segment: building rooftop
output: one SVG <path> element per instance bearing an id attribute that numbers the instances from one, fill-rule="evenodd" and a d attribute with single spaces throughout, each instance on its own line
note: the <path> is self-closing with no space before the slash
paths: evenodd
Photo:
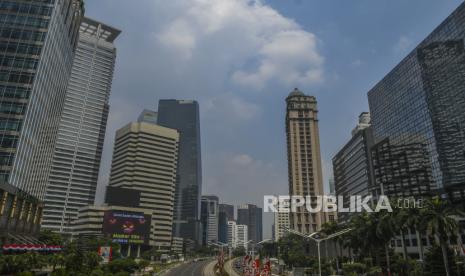
<path id="1" fill-rule="evenodd" d="M 298 96 L 305 96 L 305 94 L 297 88 L 295 88 L 289 95 L 289 97 Z"/>
<path id="2" fill-rule="evenodd" d="M 87 34 L 91 36 L 97 36 L 107 41 L 108 42 L 113 43 L 116 38 L 118 37 L 121 32 L 121 31 L 115 28 L 97 21 L 89 18 L 85 16 L 82 20 L 80 28 L 80 32 L 83 33 Z"/>

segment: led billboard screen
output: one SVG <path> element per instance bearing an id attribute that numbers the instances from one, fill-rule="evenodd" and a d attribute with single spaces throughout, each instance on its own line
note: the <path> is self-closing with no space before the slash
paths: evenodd
<path id="1" fill-rule="evenodd" d="M 148 244 L 148 242 L 150 231 L 150 216 L 139 212 L 119 211 L 111 210 L 113 211 L 106 211 L 104 215 L 103 228 L 103 234 L 111 238 L 115 242 L 122 244 Z"/>

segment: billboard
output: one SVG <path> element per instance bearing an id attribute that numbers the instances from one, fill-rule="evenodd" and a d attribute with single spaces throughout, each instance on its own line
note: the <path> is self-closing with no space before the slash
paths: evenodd
<path id="1" fill-rule="evenodd" d="M 103 231 L 104 235 L 111 238 L 113 241 L 122 244 L 148 244 L 150 229 L 150 216 L 140 212 L 118 211 L 113 210 L 104 212 Z"/>
<path id="2" fill-rule="evenodd" d="M 112 248 L 109 246 L 100 246 L 98 252 L 99 256 L 101 257 L 102 263 L 106 264 L 110 262 L 112 257 Z"/>

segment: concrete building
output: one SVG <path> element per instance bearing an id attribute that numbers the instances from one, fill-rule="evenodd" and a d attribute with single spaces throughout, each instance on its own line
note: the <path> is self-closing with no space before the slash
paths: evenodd
<path id="1" fill-rule="evenodd" d="M 5 183 L 0 183 L 0 250 L 4 245 L 15 244 L 38 244 L 38 242 L 35 238 L 39 232 L 42 215 L 43 203 L 32 196 L 27 196 L 16 187 Z"/>
<path id="2" fill-rule="evenodd" d="M 274 222 L 273 227 L 274 227 L 273 231 L 274 235 L 274 241 L 278 242 L 277 241 L 286 235 L 286 229 L 290 229 L 289 214 L 291 213 L 285 212 L 275 212 L 274 215 Z"/>
<path id="3" fill-rule="evenodd" d="M 171 251 L 177 254 L 183 254 L 184 250 L 183 251 L 184 242 L 182 238 L 177 237 L 173 237 L 172 242 Z"/>
<path id="4" fill-rule="evenodd" d="M 175 185 L 177 174 L 179 131 L 146 122 L 129 123 L 116 132 L 115 142 L 109 186 L 141 191 L 140 207 L 152 210 L 150 241 L 150 245 L 163 249 L 170 250 L 172 238 L 173 214 Z"/>
<path id="5" fill-rule="evenodd" d="M 220 203 L 219 208 L 220 213 L 223 212 L 225 213 L 228 220 L 229 221 L 235 220 L 235 212 L 234 205 L 226 204 L 221 204 Z"/>
<path id="6" fill-rule="evenodd" d="M 252 240 L 254 244 L 263 240 L 263 231 L 262 226 L 263 228 L 262 217 L 262 208 L 257 207 L 256 205 L 250 204 L 246 204 L 238 206 L 237 211 L 237 225 L 247 225 L 248 229 L 248 240 Z"/>
<path id="7" fill-rule="evenodd" d="M 227 242 L 230 248 L 236 248 L 237 246 L 237 226 L 235 221 L 228 221 L 228 242 Z"/>
<path id="8" fill-rule="evenodd" d="M 219 213 L 218 240 L 223 243 L 228 243 L 228 221 L 233 221 L 235 220 L 234 211 L 234 205 L 224 204 L 220 204 L 219 207 Z"/>
<path id="9" fill-rule="evenodd" d="M 242 247 L 246 249 L 248 248 L 248 238 L 249 234 L 248 230 L 248 226 L 246 225 L 237 224 L 236 227 L 236 236 L 237 234 L 236 241 L 236 248 L 238 248 Z"/>
<path id="10" fill-rule="evenodd" d="M 296 88 L 286 99 L 287 106 L 286 117 L 286 128 L 287 146 L 288 162 L 289 196 L 319 196 L 323 195 L 323 183 L 319 136 L 317 102 L 315 96 L 307 96 Z M 290 214 L 290 226 L 293 230 L 308 234 L 319 230 L 324 220 L 324 215 L 321 213 L 309 213 L 305 207 L 298 207 L 297 212 Z"/>
<path id="11" fill-rule="evenodd" d="M 84 12 L 83 1 L 79 0 L 45 1 L 13 1 L 0 1 L 0 9 L 2 16 L 2 29 L 0 36 L 0 182 L 7 183 L 32 196 L 39 200 L 44 200 L 49 175 L 52 164 L 53 155 L 60 119 L 62 113 L 78 37 L 79 26 Z"/>
<path id="12" fill-rule="evenodd" d="M 217 196 L 211 195 L 206 195 L 201 197 L 201 211 L 202 233 L 202 243 L 204 246 L 208 245 L 208 242 L 218 242 L 219 210 L 219 200 Z"/>
<path id="13" fill-rule="evenodd" d="M 178 130 L 180 134 L 179 147 L 178 179 L 176 183 L 176 187 L 173 236 L 192 240 L 197 244 L 202 243 L 202 238 L 200 216 L 200 203 L 202 192 L 202 162 L 201 153 L 199 104 L 195 101 L 177 100 L 160 100 L 158 104 L 158 114 L 157 123 L 162 126 Z"/>
<path id="14" fill-rule="evenodd" d="M 152 209 L 120 206 L 105 205 L 99 206 L 91 205 L 80 208 L 77 219 L 73 221 L 72 226 L 73 230 L 72 232 L 75 237 L 89 237 L 101 236 L 109 238 L 116 242 L 121 244 L 122 250 L 122 255 L 127 256 L 140 257 L 141 249 L 149 245 L 150 230 L 150 219 L 153 215 Z M 131 223 L 135 230 L 129 236 L 112 225 L 121 225 L 119 217 L 124 219 L 123 223 Z M 148 225 L 141 225 L 143 223 Z"/>
<path id="15" fill-rule="evenodd" d="M 372 159 L 370 149 L 374 145 L 374 141 L 370 121 L 370 116 L 368 112 L 362 112 L 359 117 L 359 122 L 352 132 L 352 137 L 332 159 L 333 167 L 335 194 L 337 196 L 342 196 L 344 203 L 344 207 L 348 208 L 350 204 L 349 196 L 364 196 L 377 193 L 374 180 Z M 347 221 L 350 217 L 350 213 L 339 213 L 338 217 L 340 221 Z"/>
<path id="16" fill-rule="evenodd" d="M 47 188 L 42 227 L 57 232 L 69 232 L 70 221 L 76 218 L 79 208 L 94 203 L 95 196 L 109 109 L 109 99 L 113 77 L 116 55 L 116 49 L 113 43 L 121 31 L 89 18 L 84 18 L 81 23 L 77 48 L 64 104 L 64 108 L 60 123 L 53 161 Z"/>

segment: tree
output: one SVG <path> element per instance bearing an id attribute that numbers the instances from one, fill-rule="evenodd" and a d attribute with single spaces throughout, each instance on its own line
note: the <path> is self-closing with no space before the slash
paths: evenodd
<path id="1" fill-rule="evenodd" d="M 63 239 L 61 235 L 57 233 L 53 232 L 49 230 L 43 230 L 39 233 L 38 240 L 42 243 L 48 245 L 63 245 Z"/>
<path id="2" fill-rule="evenodd" d="M 326 235 L 330 235 L 339 231 L 343 228 L 334 221 L 330 221 L 332 222 L 327 222 L 323 224 L 322 225 L 321 232 L 325 234 Z M 336 267 L 337 271 L 339 271 L 339 263 L 337 246 L 341 240 L 342 236 L 336 236 L 332 241 L 334 248 Z"/>
<path id="3" fill-rule="evenodd" d="M 242 246 L 235 248 L 232 254 L 233 254 L 234 258 L 235 257 L 245 256 L 246 254 L 246 249 Z"/>
<path id="4" fill-rule="evenodd" d="M 451 276 L 448 257 L 448 244 L 449 236 L 455 235 L 458 228 L 457 222 L 455 218 L 457 216 L 463 217 L 463 213 L 446 201 L 437 197 L 426 201 L 426 206 L 422 210 L 422 224 L 424 225 L 428 232 L 435 236 L 439 242 L 441 249 L 446 276 Z"/>

